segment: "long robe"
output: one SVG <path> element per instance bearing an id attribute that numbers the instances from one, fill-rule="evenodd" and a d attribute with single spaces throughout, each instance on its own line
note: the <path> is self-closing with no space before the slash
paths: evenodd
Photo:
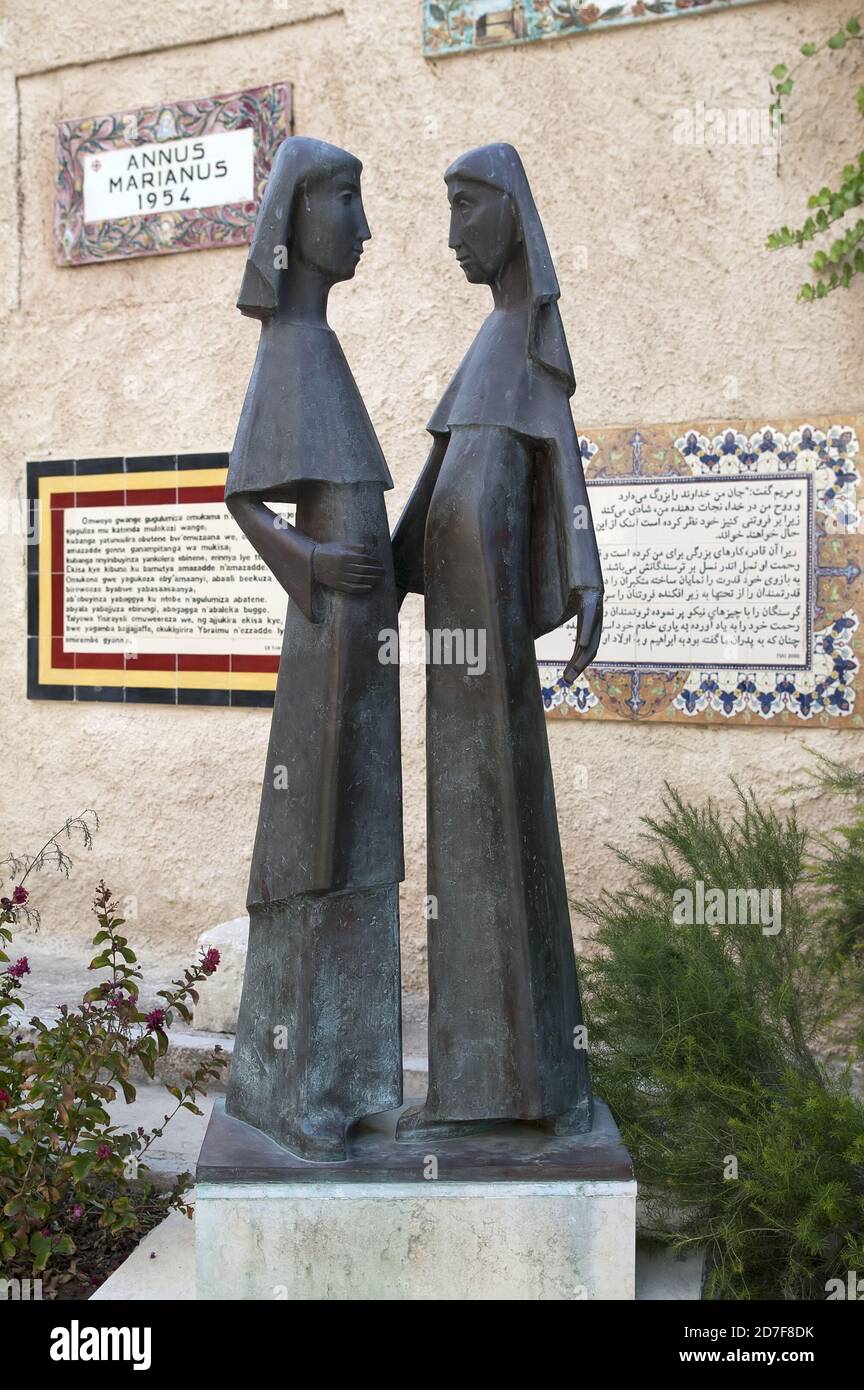
<path id="1" fill-rule="evenodd" d="M 415 1125 L 515 1119 L 547 1121 L 558 1133 L 591 1129 L 592 1102 L 550 762 L 533 638 L 560 625 L 577 611 L 580 590 L 602 584 L 587 499 L 578 445 L 565 388 L 526 355 L 527 311 L 491 314 L 429 424 L 436 442 L 393 538 L 397 586 L 425 594 L 426 624 L 434 654 L 436 632 L 477 633 L 469 649 L 476 656 L 480 633 L 485 634 L 485 669 L 433 660 L 427 667 L 429 1054 L 429 1092 Z"/>
<path id="2" fill-rule="evenodd" d="M 399 627 L 384 491 L 391 483 L 383 456 L 337 339 L 330 330 L 275 321 L 265 323 L 229 469 L 226 494 L 296 502 L 295 531 L 285 531 L 290 593 L 248 893 L 251 932 L 226 1109 L 305 1157 L 341 1158 L 351 1122 L 401 1103 L 401 1022 L 397 884 L 403 876 L 398 665 L 381 661 L 381 633 Z M 320 586 L 313 577 L 314 544 L 334 541 L 361 544 L 382 563 L 385 577 L 366 595 L 351 595 Z"/>

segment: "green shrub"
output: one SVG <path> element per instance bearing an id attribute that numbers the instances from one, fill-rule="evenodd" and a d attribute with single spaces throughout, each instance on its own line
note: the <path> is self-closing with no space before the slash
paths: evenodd
<path id="1" fill-rule="evenodd" d="M 645 819 L 647 850 L 643 856 L 618 855 L 633 881 L 578 908 L 594 923 L 601 952 L 586 966 L 587 1011 L 595 1085 L 612 1107 L 634 1159 L 651 1233 L 679 1249 L 704 1245 L 708 1255 L 706 1294 L 731 1299 L 825 1297 L 826 1280 L 864 1267 L 864 1108 L 851 1094 L 846 1076 L 831 1078 L 813 1054 L 837 1004 L 841 974 L 834 945 L 818 921 L 807 886 L 809 840 L 792 812 L 784 818 L 759 806 L 752 794 L 738 791 L 739 813 L 726 819 L 712 802 L 697 808 L 668 786 L 660 817 Z M 704 897 L 719 889 L 729 919 L 729 894 L 749 890 L 779 895 L 780 928 L 774 918 L 751 921 L 675 921 L 682 889 L 698 901 L 700 883 Z"/>
<path id="2" fill-rule="evenodd" d="M 846 222 L 847 214 L 864 203 L 864 149 L 853 160 L 847 163 L 833 181 L 835 186 L 825 185 L 808 199 L 807 206 L 811 214 L 800 227 L 794 229 L 784 226 L 769 236 L 766 245 L 772 251 L 794 246 L 799 248 L 830 232 L 839 223 L 843 223 L 842 233 L 825 248 L 817 249 L 810 260 L 810 267 L 815 273 L 814 281 L 800 285 L 799 299 L 810 303 L 824 298 L 841 287 L 848 289 L 853 279 L 864 271 L 864 219 Z M 805 62 L 826 51 L 835 54 L 855 46 L 864 39 L 864 27 L 859 16 L 854 16 L 822 43 L 806 42 L 799 50 Z M 800 64 L 791 70 L 783 63 L 778 63 L 771 72 L 772 116 L 778 117 L 780 128 L 785 119 L 784 102 L 797 85 Z M 856 99 L 859 112 L 864 116 L 864 84 L 857 89 Z M 779 169 L 779 134 L 778 130 L 778 173 Z"/>
<path id="3" fill-rule="evenodd" d="M 854 819 L 850 825 L 836 827 L 834 835 L 824 834 L 817 837 L 819 853 L 814 870 L 815 881 L 828 892 L 822 898 L 822 919 L 842 958 L 851 959 L 861 967 L 853 978 L 858 986 L 857 993 L 864 993 L 864 774 L 816 754 L 817 767 L 812 778 L 822 789 L 842 795 L 852 802 Z"/>
<path id="4" fill-rule="evenodd" d="M 33 859 L 7 861 L 23 871 L 11 894 L 0 901 L 0 1275 L 3 1279 L 42 1277 L 49 1297 L 70 1283 L 78 1285 L 107 1274 L 141 1234 L 174 1207 L 192 1215 L 184 1196 L 192 1179 L 185 1173 L 168 1192 L 157 1192 L 147 1179 L 146 1152 L 181 1108 L 200 1115 L 196 1100 L 222 1069 L 223 1059 L 215 1054 L 184 1077 L 184 1085 L 166 1087 L 175 1103 L 159 1127 L 126 1132 L 112 1121 L 107 1107 L 121 1093 L 128 1104 L 137 1096 L 129 1074 L 135 1061 L 153 1078 L 157 1059 L 168 1050 L 168 1033 L 176 1017 L 191 1020 L 190 1003 L 198 1002 L 197 986 L 218 968 L 218 952 L 208 952 L 168 990 L 159 991 L 161 1006 L 144 1013 L 139 1007 L 140 972 L 109 889 L 100 882 L 93 902 L 98 928 L 92 939 L 97 952 L 88 968 L 103 976 L 74 1008 L 64 1004 L 55 1023 L 22 1019 L 21 981 L 31 971 L 26 955 L 9 963 L 14 930 L 22 916 L 35 917 L 24 879 L 51 859 L 68 874 L 68 858 L 55 837 Z M 63 827 L 82 829 L 89 848 L 88 823 L 77 818 Z"/>

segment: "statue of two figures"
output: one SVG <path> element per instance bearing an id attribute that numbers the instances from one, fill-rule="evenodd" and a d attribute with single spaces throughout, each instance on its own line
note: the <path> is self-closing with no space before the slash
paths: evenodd
<path id="1" fill-rule="evenodd" d="M 352 277 L 370 233 L 361 199 L 361 163 L 343 150 L 306 138 L 289 138 L 278 151 L 255 230 L 237 307 L 262 321 L 260 343 L 230 462 L 225 499 L 237 523 L 290 596 L 249 887 L 250 937 L 226 1109 L 304 1159 L 344 1160 L 355 1121 L 402 1105 L 398 884 L 403 877 L 398 667 L 382 657 L 382 635 L 398 628 L 398 608 L 407 591 L 424 595 L 426 632 L 473 634 L 485 660 L 468 665 L 431 658 L 427 664 L 429 1079 L 426 1104 L 401 1113 L 396 1137 L 410 1143 L 486 1132 L 516 1121 L 562 1135 L 591 1130 L 592 1098 L 534 639 L 578 615 L 577 645 L 562 678 L 572 682 L 596 656 L 602 624 L 602 577 L 570 404 L 575 381 L 558 307 L 559 286 L 520 156 L 507 144 L 485 146 L 460 158 L 446 171 L 451 245 L 468 281 L 490 286 L 494 306 L 430 420 L 431 451 L 391 540 L 383 496 L 392 478 L 327 314 L 331 286 Z M 293 525 L 266 503 L 294 503 Z"/>

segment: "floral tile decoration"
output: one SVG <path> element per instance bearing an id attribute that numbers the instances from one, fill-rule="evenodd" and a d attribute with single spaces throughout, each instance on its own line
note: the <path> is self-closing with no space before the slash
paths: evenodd
<path id="1" fill-rule="evenodd" d="M 63 120 L 55 128 L 55 258 L 58 265 L 71 266 L 131 257 L 149 256 L 245 244 L 250 238 L 258 205 L 277 147 L 293 130 L 291 84 L 279 83 L 220 96 L 171 102 L 105 115 Z M 191 201 L 188 184 L 177 183 L 172 191 L 164 185 L 164 179 L 189 179 L 194 168 L 200 177 L 222 172 L 221 163 L 209 155 L 223 153 L 214 137 L 230 137 L 243 130 L 250 160 L 248 184 L 243 199 L 219 202 L 218 179 L 205 186 L 214 188 L 212 206 L 182 206 Z M 124 215 L 85 220 L 85 170 L 98 174 L 100 162 L 118 171 L 113 184 L 136 190 L 125 202 Z M 169 174 L 172 157 L 183 164 Z M 142 172 L 149 176 L 140 188 Z M 153 168 L 140 169 L 142 161 Z M 121 171 L 118 164 L 132 165 Z"/>
<path id="2" fill-rule="evenodd" d="M 860 525 L 860 447 L 864 418 L 830 416 L 781 421 L 706 422 L 584 431 L 580 440 L 606 583 L 607 617 L 597 663 L 569 689 L 559 679 L 576 637 L 575 621 L 537 643 L 544 702 L 549 716 L 709 724 L 792 725 L 864 727 L 864 698 L 859 696 L 864 548 Z M 685 664 L 679 654 L 689 646 L 698 658 Z"/>
<path id="3" fill-rule="evenodd" d="M 643 23 L 701 13 L 712 13 L 761 2 L 757 0 L 628 0 L 613 4 L 586 0 L 519 0 L 509 5 L 503 0 L 424 0 L 424 55 L 431 58 L 507 45 L 566 37 L 632 23 Z"/>

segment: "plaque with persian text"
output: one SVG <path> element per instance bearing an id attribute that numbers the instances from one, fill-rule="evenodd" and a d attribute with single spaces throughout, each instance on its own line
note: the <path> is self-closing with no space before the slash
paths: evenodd
<path id="1" fill-rule="evenodd" d="M 570 689 L 559 680 L 576 638 L 576 620 L 537 642 L 544 702 L 550 716 L 692 723 L 861 727 L 864 710 L 856 701 L 864 559 L 858 503 L 861 418 L 855 417 L 810 418 L 784 422 L 708 422 L 584 431 L 580 442 L 605 581 L 605 631 L 595 663 Z"/>

